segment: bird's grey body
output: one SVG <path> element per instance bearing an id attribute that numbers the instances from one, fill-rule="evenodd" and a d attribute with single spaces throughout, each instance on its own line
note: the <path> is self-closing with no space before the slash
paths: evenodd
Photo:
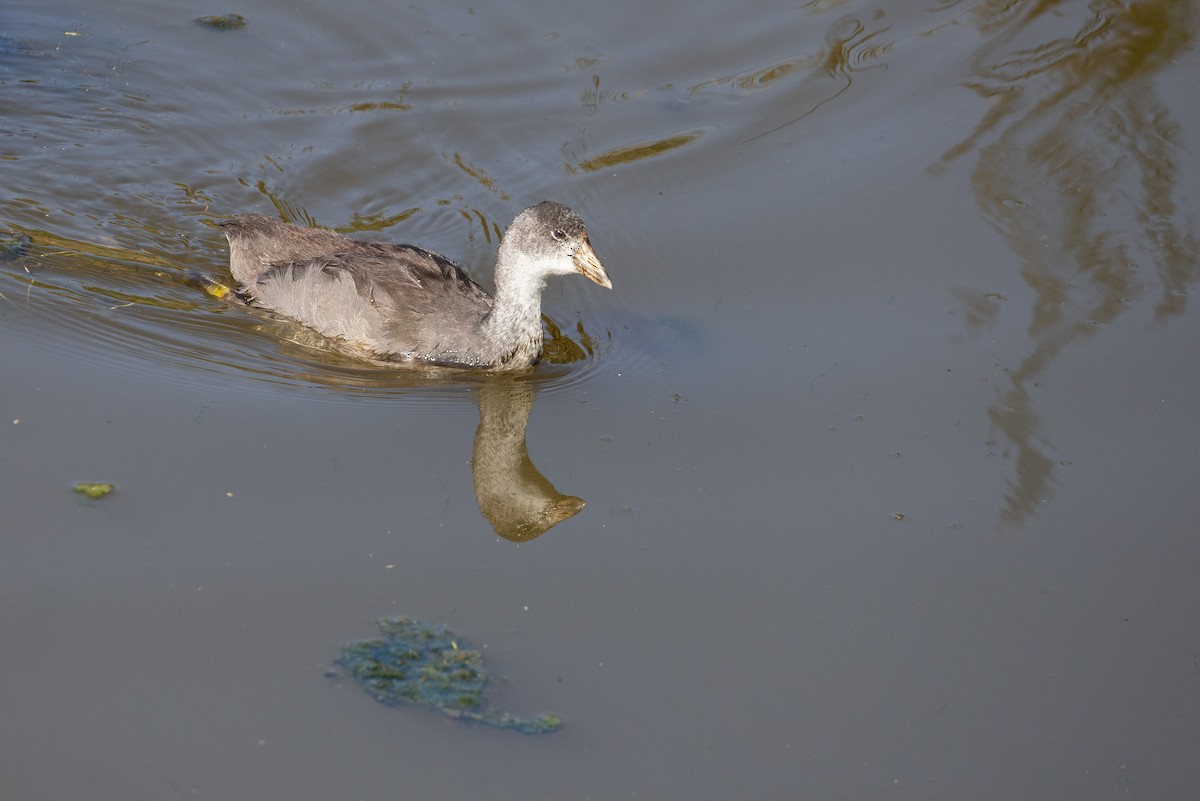
<path id="1" fill-rule="evenodd" d="M 301 228 L 256 215 L 242 215 L 221 223 L 230 242 L 230 268 L 247 300 L 294 319 L 372 359 L 393 362 L 411 362 L 501 370 L 523 369 L 537 363 L 542 347 L 541 294 L 549 275 L 579 272 L 608 288 L 612 285 L 591 248 L 582 220 L 570 208 L 546 201 L 520 213 L 509 228 L 499 248 L 495 275 L 496 295 L 493 299 L 456 264 L 444 257 L 413 245 L 366 242 L 321 229 Z"/>

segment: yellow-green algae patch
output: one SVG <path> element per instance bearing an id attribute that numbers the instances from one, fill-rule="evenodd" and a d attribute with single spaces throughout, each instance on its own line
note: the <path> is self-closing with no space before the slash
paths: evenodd
<path id="1" fill-rule="evenodd" d="M 113 484 L 109 483 L 101 483 L 79 482 L 74 486 L 74 491 L 90 498 L 101 498 L 111 493 L 115 488 Z"/>
<path id="2" fill-rule="evenodd" d="M 612 149 L 594 158 L 582 161 L 572 167 L 568 165 L 568 172 L 572 172 L 576 168 L 586 171 L 595 171 L 621 165 L 629 164 L 659 155 L 689 144 L 701 137 L 705 131 L 697 130 L 649 141 L 637 142 Z"/>
<path id="3" fill-rule="evenodd" d="M 194 22 L 198 25 L 215 30 L 237 30 L 245 27 L 247 23 L 246 19 L 242 16 L 234 13 L 229 14 L 204 16 L 196 18 Z"/>

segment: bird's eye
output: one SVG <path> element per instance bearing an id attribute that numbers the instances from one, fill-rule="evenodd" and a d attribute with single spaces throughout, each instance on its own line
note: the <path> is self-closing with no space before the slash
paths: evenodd
<path id="1" fill-rule="evenodd" d="M 551 233 L 555 240 L 562 241 L 566 239 L 566 232 L 562 229 L 556 229 Z"/>

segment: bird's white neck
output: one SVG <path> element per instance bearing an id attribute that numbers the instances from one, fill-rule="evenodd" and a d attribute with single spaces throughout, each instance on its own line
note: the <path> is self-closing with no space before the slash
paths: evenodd
<path id="1" fill-rule="evenodd" d="M 505 247 L 503 242 L 499 250 L 494 279 L 495 291 L 492 309 L 483 322 L 483 335 L 489 352 L 485 356 L 510 362 L 515 359 L 528 360 L 531 364 L 542 350 L 541 296 L 546 282 L 545 274 L 523 260 L 528 258 Z"/>

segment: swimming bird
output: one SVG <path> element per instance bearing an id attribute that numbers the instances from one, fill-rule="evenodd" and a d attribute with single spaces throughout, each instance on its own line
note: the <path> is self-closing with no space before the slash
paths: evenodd
<path id="1" fill-rule="evenodd" d="M 592 247 L 584 223 L 574 209 L 547 200 L 518 213 L 499 244 L 494 274 L 495 296 L 490 296 L 450 259 L 414 245 L 367 242 L 322 229 L 298 227 L 258 215 L 243 214 L 220 223 L 230 244 L 230 267 L 245 300 L 291 318 L 336 341 L 345 348 L 375 361 L 475 368 L 494 371 L 522 370 L 537 364 L 542 351 L 541 296 L 549 276 L 579 273 L 607 289 L 613 285 Z"/>

